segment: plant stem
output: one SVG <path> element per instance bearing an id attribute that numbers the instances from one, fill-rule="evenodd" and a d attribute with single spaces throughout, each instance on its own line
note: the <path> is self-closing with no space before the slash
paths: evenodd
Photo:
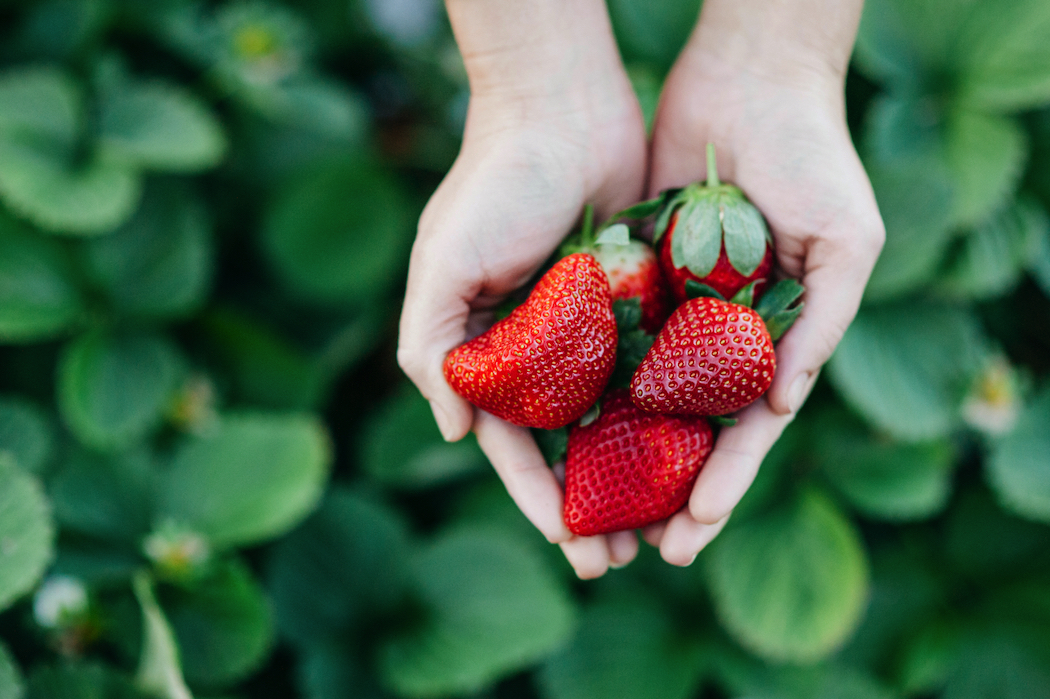
<path id="1" fill-rule="evenodd" d="M 714 144 L 709 142 L 706 147 L 707 163 L 707 181 L 706 183 L 708 187 L 716 187 L 720 185 L 720 182 L 717 171 L 717 165 Z"/>

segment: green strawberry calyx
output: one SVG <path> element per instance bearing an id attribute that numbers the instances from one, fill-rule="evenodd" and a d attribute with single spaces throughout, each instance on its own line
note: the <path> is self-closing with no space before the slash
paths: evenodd
<path id="1" fill-rule="evenodd" d="M 764 258 L 767 246 L 772 246 L 772 238 L 764 217 L 748 199 L 741 189 L 731 184 L 721 182 L 718 176 L 714 143 L 707 143 L 707 181 L 690 184 L 678 191 L 671 190 L 656 219 L 654 231 L 654 245 L 665 234 L 675 213 L 677 218 L 671 243 L 671 259 L 676 268 L 686 267 L 698 278 L 706 277 L 714 269 L 724 245 L 729 262 L 736 271 L 746 277 L 754 273 Z"/>
<path id="2" fill-rule="evenodd" d="M 753 308 L 763 320 L 772 339 L 776 341 L 791 327 L 802 311 L 804 304 L 800 299 L 805 290 L 802 284 L 792 278 L 783 280 L 770 287 L 755 303 L 753 298 L 756 285 L 766 280 L 759 279 L 752 282 L 734 295 L 728 302 Z M 724 296 L 710 286 L 689 279 L 685 286 L 688 298 L 710 297 L 725 301 Z"/>

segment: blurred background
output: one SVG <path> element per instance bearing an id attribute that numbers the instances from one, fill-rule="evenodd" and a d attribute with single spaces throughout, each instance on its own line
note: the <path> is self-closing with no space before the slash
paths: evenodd
<path id="1" fill-rule="evenodd" d="M 469 93 L 440 0 L 323 0 L 195 3 L 176 0 L 3 0 L 0 4 L 0 699 L 185 697 L 776 699 L 1037 699 L 1050 696 L 1050 7 L 1046 0 L 868 0 L 847 88 L 849 121 L 885 217 L 889 237 L 861 310 L 805 408 L 778 444 L 724 533 L 686 570 L 665 565 L 646 545 L 635 564 L 585 584 L 517 511 L 472 440 L 444 444 L 422 399 L 394 363 L 397 318 L 415 220 L 456 154 Z M 650 120 L 663 80 L 699 9 L 697 0 L 608 0 L 621 51 Z"/>

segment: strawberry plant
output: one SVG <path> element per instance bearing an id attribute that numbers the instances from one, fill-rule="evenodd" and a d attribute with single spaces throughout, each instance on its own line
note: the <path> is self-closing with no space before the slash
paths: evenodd
<path id="1" fill-rule="evenodd" d="M 888 240 L 858 313 L 807 402 L 770 454 L 722 533 L 686 569 L 669 566 L 646 544 L 630 566 L 584 583 L 515 507 L 473 438 L 444 443 L 426 401 L 395 367 L 396 322 L 416 220 L 457 154 L 469 92 L 439 3 L 326 0 L 133 3 L 125 0 L 23 0 L 0 10 L 0 699 L 249 697 L 514 698 L 1027 699 L 1050 696 L 1050 44 L 1050 4 L 1040 0 L 867 0 L 847 85 L 849 124 L 885 219 Z M 641 526 L 679 510 L 718 430 L 703 417 L 642 412 L 628 399 L 631 381 L 678 300 L 682 315 L 729 302 L 687 298 L 700 282 L 729 299 L 759 279 L 778 279 L 769 230 L 757 209 L 710 167 L 711 179 L 627 209 L 562 252 L 590 281 L 578 319 L 603 351 L 593 378 L 556 416 L 534 432 L 551 463 L 565 462 L 568 519 L 597 525 L 583 533 Z M 616 37 L 650 124 L 663 78 L 689 31 L 699 3 L 608 0 Z M 746 312 L 776 340 L 798 311 L 791 289 L 773 285 Z M 532 300 L 498 334 L 544 304 Z M 624 472 L 598 474 L 599 457 Z M 605 391 L 601 409 L 576 422 Z"/>

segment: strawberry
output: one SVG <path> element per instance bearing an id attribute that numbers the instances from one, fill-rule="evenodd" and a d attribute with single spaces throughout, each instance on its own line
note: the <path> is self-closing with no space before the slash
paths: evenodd
<path id="1" fill-rule="evenodd" d="M 639 205 L 617 213 L 596 231 L 593 226 L 593 209 L 587 204 L 581 232 L 567 240 L 561 250 L 562 254 L 585 252 L 592 255 L 599 261 L 609 280 L 613 300 L 626 300 L 637 297 L 641 304 L 642 315 L 640 326 L 646 333 L 655 334 L 672 311 L 670 293 L 655 252 L 649 244 L 630 237 L 630 230 L 626 225 L 614 223 L 619 219 L 630 215 Z"/>
<path id="2" fill-rule="evenodd" d="M 617 329 L 606 275 L 592 255 L 577 253 L 561 259 L 540 279 L 526 301 L 484 333 L 453 350 L 444 361 L 444 374 L 451 387 L 474 405 L 517 425 L 553 429 L 566 425 L 582 416 L 598 399 L 605 387 L 615 364 Z"/>
<path id="3" fill-rule="evenodd" d="M 774 255 L 772 238 L 764 219 L 739 188 L 719 181 L 713 144 L 708 144 L 708 177 L 706 183 L 693 183 L 665 198 L 654 229 L 654 239 L 659 252 L 659 260 L 677 302 L 682 303 L 687 299 L 686 282 L 692 280 L 709 286 L 726 298 L 730 298 L 753 281 L 761 280 L 755 289 L 756 296 L 761 296 L 772 269 Z"/>
<path id="4" fill-rule="evenodd" d="M 575 426 L 569 434 L 565 476 L 565 499 L 563 517 L 569 529 L 579 535 L 586 536 L 636 528 L 665 519 L 680 510 L 686 503 L 699 472 L 711 451 L 713 442 L 712 430 L 707 420 L 701 417 L 656 415 L 640 411 L 632 402 L 626 390 L 619 389 L 610 392 L 603 401 L 601 413 L 595 421 L 585 426 Z"/>
<path id="5" fill-rule="evenodd" d="M 773 261 L 773 248 L 767 246 L 761 262 L 752 274 L 744 276 L 730 263 L 723 244 L 717 261 L 710 273 L 700 278 L 687 267 L 676 267 L 672 261 L 671 242 L 679 215 L 677 211 L 671 215 L 667 229 L 658 246 L 659 262 L 673 298 L 679 304 L 687 300 L 686 282 L 690 280 L 705 284 L 716 290 L 726 298 L 730 298 L 753 281 L 759 281 L 755 288 L 755 296 L 760 296 L 766 287 L 772 271 Z"/>
<path id="6" fill-rule="evenodd" d="M 630 386 L 632 401 L 642 410 L 664 414 L 723 415 L 739 410 L 759 398 L 771 385 L 775 372 L 776 360 L 772 338 L 760 313 L 746 306 L 714 298 L 702 297 L 685 301 L 671 316 L 633 375 Z"/>

